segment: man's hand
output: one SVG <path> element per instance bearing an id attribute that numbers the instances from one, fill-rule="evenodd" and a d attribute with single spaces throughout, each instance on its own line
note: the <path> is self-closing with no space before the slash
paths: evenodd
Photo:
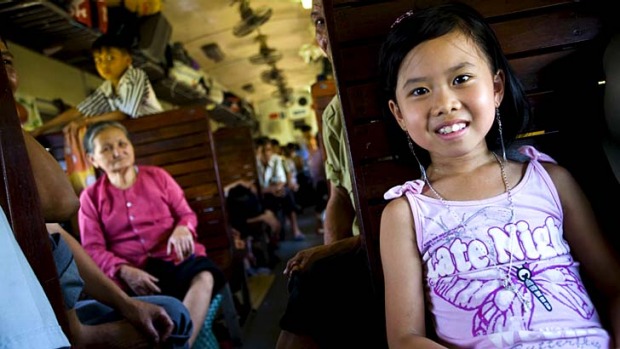
<path id="1" fill-rule="evenodd" d="M 157 294 L 161 292 L 160 288 L 156 284 L 159 280 L 155 277 L 148 273 L 138 268 L 133 267 L 128 265 L 122 265 L 118 275 L 130 288 L 135 294 L 140 296 L 147 295 Z"/>
<path id="2" fill-rule="evenodd" d="M 293 272 L 302 272 L 307 270 L 311 266 L 313 262 L 326 256 L 330 255 L 330 245 L 321 245 L 300 251 L 288 261 L 284 270 L 283 274 L 289 278 Z"/>
<path id="3" fill-rule="evenodd" d="M 173 247 L 178 261 L 183 261 L 194 253 L 195 249 L 194 238 L 191 232 L 187 226 L 178 225 L 174 230 L 172 234 L 168 240 L 167 247 L 167 253 L 169 256 L 173 249 Z"/>
<path id="4" fill-rule="evenodd" d="M 288 261 L 283 273 L 289 278 L 293 272 L 298 271 L 303 272 L 309 269 L 314 262 L 325 257 L 344 253 L 359 248 L 361 241 L 360 236 L 355 236 L 343 239 L 328 245 L 321 245 L 300 251 Z"/>
<path id="5" fill-rule="evenodd" d="M 132 298 L 129 298 L 127 303 L 119 310 L 126 319 L 149 339 L 156 344 L 162 343 L 166 341 L 174 329 L 174 325 L 169 316 L 163 308 L 159 306 Z"/>

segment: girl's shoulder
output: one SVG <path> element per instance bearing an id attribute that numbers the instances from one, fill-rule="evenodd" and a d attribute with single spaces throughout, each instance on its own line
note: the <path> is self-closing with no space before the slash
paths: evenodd
<path id="1" fill-rule="evenodd" d="M 531 161 L 542 162 L 547 162 L 557 164 L 557 162 L 550 156 L 545 153 L 541 152 L 533 146 L 529 145 L 525 145 L 518 148 L 518 152 L 523 156 L 524 156 Z"/>
<path id="2" fill-rule="evenodd" d="M 401 185 L 394 186 L 384 193 L 384 200 L 390 200 L 398 198 L 408 193 L 413 194 L 418 194 L 422 193 L 425 183 L 422 179 L 415 179 L 417 180 L 408 181 Z"/>

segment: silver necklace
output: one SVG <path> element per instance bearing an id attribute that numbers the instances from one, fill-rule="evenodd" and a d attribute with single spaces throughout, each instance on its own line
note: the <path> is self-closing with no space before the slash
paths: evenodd
<path id="1" fill-rule="evenodd" d="M 525 307 L 530 308 L 530 302 L 526 299 L 524 294 L 519 293 L 512 281 L 510 275 L 513 265 L 513 245 L 515 232 L 511 229 L 510 234 L 510 244 L 509 248 L 510 256 L 508 270 L 504 272 L 502 283 L 504 289 L 512 291 Z M 507 179 L 507 175 L 505 169 L 505 164 L 507 161 L 505 155 L 501 161 L 496 153 L 492 152 L 492 153 L 500 167 L 501 175 L 507 196 L 508 204 L 509 202 L 510 218 L 509 223 L 514 223 L 514 207 L 511 189 Z M 431 184 L 427 176 L 425 171 L 422 172 L 423 179 L 431 191 L 434 195 L 450 213 L 458 224 L 458 227 L 464 230 L 469 230 L 467 227 L 465 222 L 461 219 L 447 202 L 434 188 Z M 497 267 L 500 272 L 502 271 Z"/>

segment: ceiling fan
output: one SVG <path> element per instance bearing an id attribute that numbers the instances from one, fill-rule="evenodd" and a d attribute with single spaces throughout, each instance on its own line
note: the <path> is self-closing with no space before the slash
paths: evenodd
<path id="1" fill-rule="evenodd" d="M 239 1 L 239 9 L 241 16 L 241 21 L 234 25 L 233 30 L 233 34 L 238 37 L 246 36 L 269 20 L 272 14 L 272 9 L 267 7 L 261 7 L 256 10 L 252 9 L 249 4 L 249 0 L 234 0 L 231 4 Z"/>
<path id="2" fill-rule="evenodd" d="M 273 85 L 277 85 L 285 82 L 285 78 L 283 74 L 282 75 L 283 71 L 273 66 L 271 69 L 261 72 L 261 80 L 265 83 Z"/>
<path id="3" fill-rule="evenodd" d="M 254 55 L 249 58 L 250 62 L 254 64 L 268 64 L 273 65 L 283 57 L 282 53 L 274 49 L 267 46 L 266 40 L 267 36 L 260 33 L 255 39 L 260 42 L 259 53 Z"/>
<path id="4" fill-rule="evenodd" d="M 279 100 L 279 104 L 284 107 L 286 107 L 292 105 L 293 101 L 292 95 L 293 93 L 293 89 L 288 87 L 284 82 L 277 85 L 277 90 L 276 90 L 272 92 L 272 97 L 280 99 Z"/>

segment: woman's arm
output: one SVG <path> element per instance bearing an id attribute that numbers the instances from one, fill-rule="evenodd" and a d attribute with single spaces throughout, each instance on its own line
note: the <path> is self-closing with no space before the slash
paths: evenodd
<path id="1" fill-rule="evenodd" d="M 383 211 L 380 229 L 380 250 L 385 282 L 385 295 L 386 325 L 389 348 L 444 348 L 426 337 L 424 292 L 423 287 L 423 265 L 416 242 L 412 214 L 406 198 L 399 198 L 389 203 Z"/>
<path id="2" fill-rule="evenodd" d="M 581 268 L 595 284 L 593 286 L 605 296 L 605 308 L 599 310 L 606 312 L 611 323 L 610 333 L 615 342 L 615 348 L 620 344 L 620 266 L 618 255 L 605 240 L 597 220 L 585 194 L 570 173 L 562 167 L 552 164 L 543 164 L 551 177 L 558 191 L 564 213 L 564 237 L 568 242 L 574 257 L 581 263 Z"/>
<path id="3" fill-rule="evenodd" d="M 183 226 L 187 227 L 195 238 L 197 238 L 196 230 L 197 222 L 198 224 L 196 213 L 191 208 L 188 203 L 183 190 L 170 174 L 163 169 L 159 167 L 161 178 L 163 182 L 163 189 L 166 193 L 168 199 L 168 203 L 172 214 L 175 217 L 177 226 Z"/>

